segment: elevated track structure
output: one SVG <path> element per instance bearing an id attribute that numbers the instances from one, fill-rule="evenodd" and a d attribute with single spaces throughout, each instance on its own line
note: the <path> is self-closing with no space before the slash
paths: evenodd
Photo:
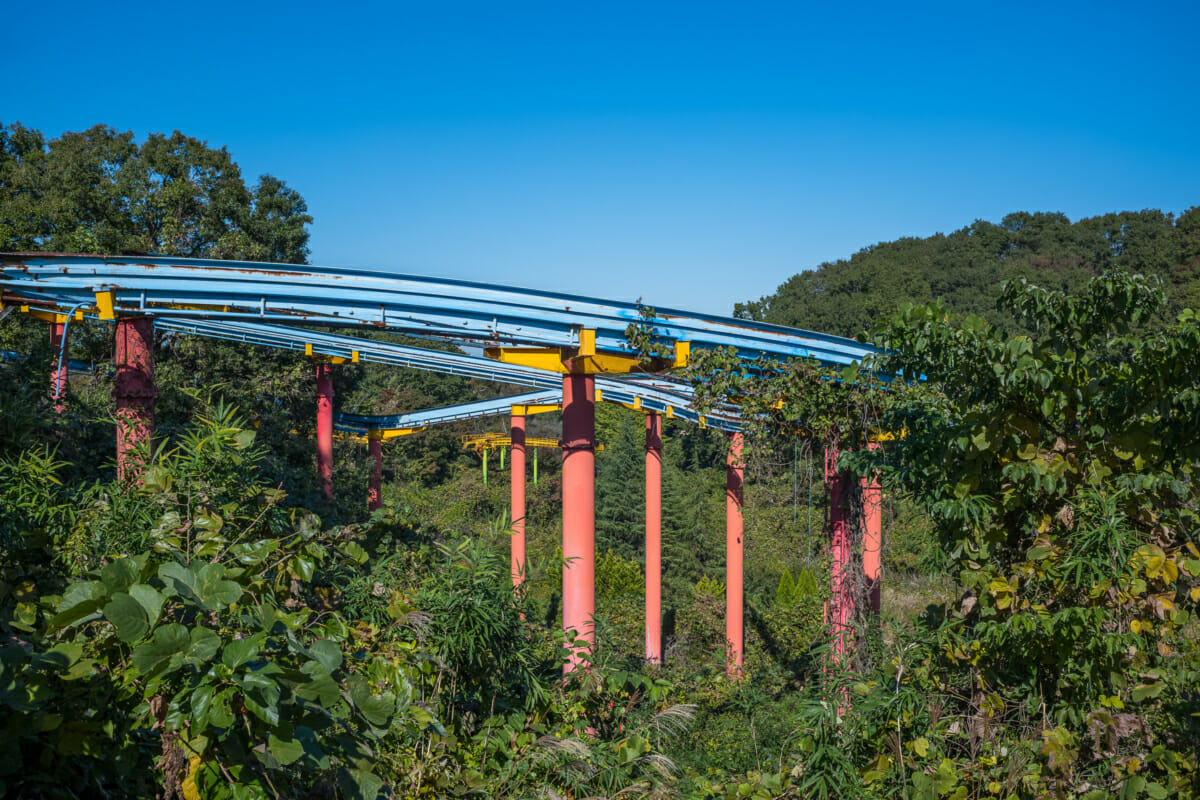
<path id="1" fill-rule="evenodd" d="M 484 283 L 340 268 L 145 256 L 126 257 L 52 253 L 0 253 L 0 318 L 16 309 L 51 323 L 51 342 L 63 352 L 71 320 L 95 319 L 115 321 L 118 479 L 137 478 L 136 444 L 152 437 L 155 390 L 153 375 L 154 329 L 304 352 L 316 360 L 318 469 L 327 499 L 333 496 L 331 435 L 334 427 L 366 437 L 374 462 L 367 506 L 379 508 L 382 441 L 436 424 L 508 413 L 512 462 L 512 572 L 515 585 L 524 579 L 525 418 L 532 413 L 562 411 L 563 628 L 589 649 L 593 640 L 595 528 L 594 403 L 615 402 L 646 414 L 646 659 L 661 662 L 661 470 L 663 417 L 673 417 L 725 431 L 729 438 L 726 497 L 726 629 L 729 676 L 740 675 L 742 659 L 742 434 L 736 407 L 704 415 L 695 411 L 691 386 L 660 373 L 685 366 L 695 349 L 729 348 L 745 360 L 804 358 L 831 365 L 850 365 L 875 352 L 871 347 L 840 337 L 706 314 Z M 383 417 L 333 413 L 332 367 L 362 361 L 461 375 L 532 389 L 521 395 Z M 845 508 L 831 501 L 835 587 L 830 618 L 837 648 L 848 628 L 850 599 L 839 581 L 849 563 Z M 484 357 L 382 342 L 352 332 L 386 332 L 483 349 Z M 876 582 L 878 579 L 878 501 L 864 512 L 868 552 L 874 540 Z M 843 495 L 849 479 L 827 460 L 826 478 L 832 499 Z M 59 410 L 67 368 L 61 362 L 51 382 Z M 563 669 L 574 669 L 587 655 L 573 655 Z"/>

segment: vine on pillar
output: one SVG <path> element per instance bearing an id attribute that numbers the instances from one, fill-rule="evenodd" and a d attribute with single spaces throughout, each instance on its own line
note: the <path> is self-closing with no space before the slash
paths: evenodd
<path id="1" fill-rule="evenodd" d="M 154 383 L 154 327 L 152 319 L 123 317 L 116 321 L 115 357 L 116 369 L 113 392 L 116 403 L 117 433 L 117 473 L 119 481 L 136 479 L 140 474 L 146 460 L 152 456 L 152 439 L 154 427 L 154 405 L 158 392 Z"/>

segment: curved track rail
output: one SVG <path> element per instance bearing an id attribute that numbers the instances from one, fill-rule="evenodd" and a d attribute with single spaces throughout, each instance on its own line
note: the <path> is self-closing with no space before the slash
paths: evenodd
<path id="1" fill-rule="evenodd" d="M 97 306 L 104 315 L 243 320 L 301 325 L 356 326 L 500 346 L 579 347 L 581 329 L 596 331 L 595 347 L 604 351 L 629 353 L 626 330 L 630 324 L 647 326 L 658 341 L 703 348 L 734 347 L 743 357 L 812 358 L 825 363 L 848 365 L 875 351 L 870 347 L 841 337 L 717 316 L 657 307 L 650 317 L 639 304 L 482 283 L 338 268 L 159 257 L 123 257 L 36 253 L 0 253 L 0 290 L 20 301 L 62 309 Z"/>

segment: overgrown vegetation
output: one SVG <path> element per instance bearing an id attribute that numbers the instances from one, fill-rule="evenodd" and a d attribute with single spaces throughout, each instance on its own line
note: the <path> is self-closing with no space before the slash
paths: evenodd
<path id="1" fill-rule="evenodd" d="M 339 441 L 336 502 L 326 505 L 313 479 L 311 364 L 302 358 L 176 336 L 158 341 L 158 449 L 138 484 L 114 481 L 109 327 L 74 325 L 71 355 L 93 366 L 75 374 L 61 415 L 46 397 L 52 354 L 40 325 L 13 313 L 0 324 L 0 342 L 21 356 L 0 366 L 0 795 L 16 797 L 241 797 L 1152 798 L 1200 796 L 1200 621 L 1195 467 L 1200 456 L 1200 326 L 1183 280 L 1163 286 L 1162 275 L 1189 275 L 1195 208 L 1155 240 L 1159 217 L 1123 218 L 1107 256 L 1070 262 L 1066 235 L 1113 227 L 1020 214 L 1004 236 L 980 223 L 950 240 L 995 254 L 1001 273 L 973 257 L 954 263 L 976 293 L 915 289 L 911 297 L 945 296 L 948 304 L 902 305 L 899 293 L 846 324 L 873 325 L 881 373 L 924 377 L 879 384 L 866 372 L 832 373 L 809 364 L 746 363 L 725 352 L 696 353 L 692 375 L 704 402 L 736 398 L 755 420 L 747 451 L 745 677 L 732 683 L 724 673 L 723 436 L 669 423 L 664 456 L 665 664 L 642 663 L 642 416 L 605 406 L 598 415 L 598 643 L 591 668 L 561 677 L 559 471 L 543 451 L 539 483 L 529 485 L 528 574 L 522 592 L 510 587 L 505 473 L 485 485 L 451 430 L 388 443 L 383 511 L 365 512 L 365 447 Z M 15 126 L 0 136 L 0 229 L 7 247 L 124 248 L 302 260 L 305 217 L 297 194 L 283 230 L 255 228 L 255 192 L 239 192 L 229 156 L 176 134 L 138 145 L 105 128 L 50 142 Z M 822 451 L 836 443 L 844 470 L 882 478 L 885 499 L 884 612 L 858 615 L 854 651 L 839 665 L 827 650 Z M 340 407 L 386 414 L 503 392 L 472 381 L 347 364 L 335 374 Z M 152 238 L 155 216 L 128 213 L 136 205 L 187 215 L 217 188 L 239 208 L 188 228 L 195 235 Z M 76 176 L 136 176 L 160 168 L 162 180 L 70 183 Z M 952 247 L 931 261 L 910 241 L 917 273 L 962 253 Z M 530 434 L 557 437 L 553 414 L 530 419 Z M 1040 265 L 1057 271 L 1052 287 L 1020 280 Z M 1151 239 L 1164 243 L 1150 269 L 1134 258 Z M 900 434 L 876 452 L 864 445 L 880 431 Z"/>

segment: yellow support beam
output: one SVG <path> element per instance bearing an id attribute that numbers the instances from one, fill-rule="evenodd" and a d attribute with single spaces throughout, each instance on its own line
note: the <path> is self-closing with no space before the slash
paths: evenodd
<path id="1" fill-rule="evenodd" d="M 311 343 L 305 343 L 305 356 L 313 358 L 328 363 L 336 365 L 344 364 L 350 362 L 359 363 L 358 351 L 352 351 L 352 355 L 350 359 L 340 356 L 333 356 L 315 353 Z"/>
<path id="2" fill-rule="evenodd" d="M 529 416 L 544 413 L 560 411 L 562 406 L 560 401 L 559 403 L 519 404 L 515 404 L 511 406 L 511 414 L 519 416 Z"/>
<path id="3" fill-rule="evenodd" d="M 674 344 L 674 360 L 670 368 L 677 369 L 687 367 L 690 359 L 690 342 L 684 341 L 676 341 Z"/>
<path id="4" fill-rule="evenodd" d="M 114 292 L 110 291 L 95 292 L 96 306 L 99 320 L 116 320 Z"/>
<path id="5" fill-rule="evenodd" d="M 579 346 L 560 348 L 528 347 L 489 347 L 484 350 L 486 357 L 506 363 L 562 374 L 622 374 L 648 372 L 658 372 L 686 366 L 690 355 L 690 342 L 675 342 L 673 355 L 669 358 L 654 357 L 646 361 L 636 354 L 610 351 L 598 351 L 596 347 L 596 330 L 584 328 L 579 331 Z"/>
<path id="6" fill-rule="evenodd" d="M 461 437 L 463 445 L 479 454 L 501 447 L 511 447 L 511 438 L 509 434 L 493 432 L 491 433 L 465 435 Z M 526 436 L 525 443 L 526 448 L 559 448 L 561 445 L 560 441 L 554 439 Z M 597 452 L 603 451 L 605 446 L 597 444 L 596 448 Z"/>
<path id="7" fill-rule="evenodd" d="M 343 434 L 339 433 L 335 435 L 344 435 L 351 438 L 360 443 L 366 443 L 372 440 L 376 440 L 383 441 L 388 439 L 401 437 L 425 430 L 425 427 L 415 427 L 413 428 L 401 428 L 391 429 L 375 428 L 369 429 L 366 436 L 347 433 Z"/>

